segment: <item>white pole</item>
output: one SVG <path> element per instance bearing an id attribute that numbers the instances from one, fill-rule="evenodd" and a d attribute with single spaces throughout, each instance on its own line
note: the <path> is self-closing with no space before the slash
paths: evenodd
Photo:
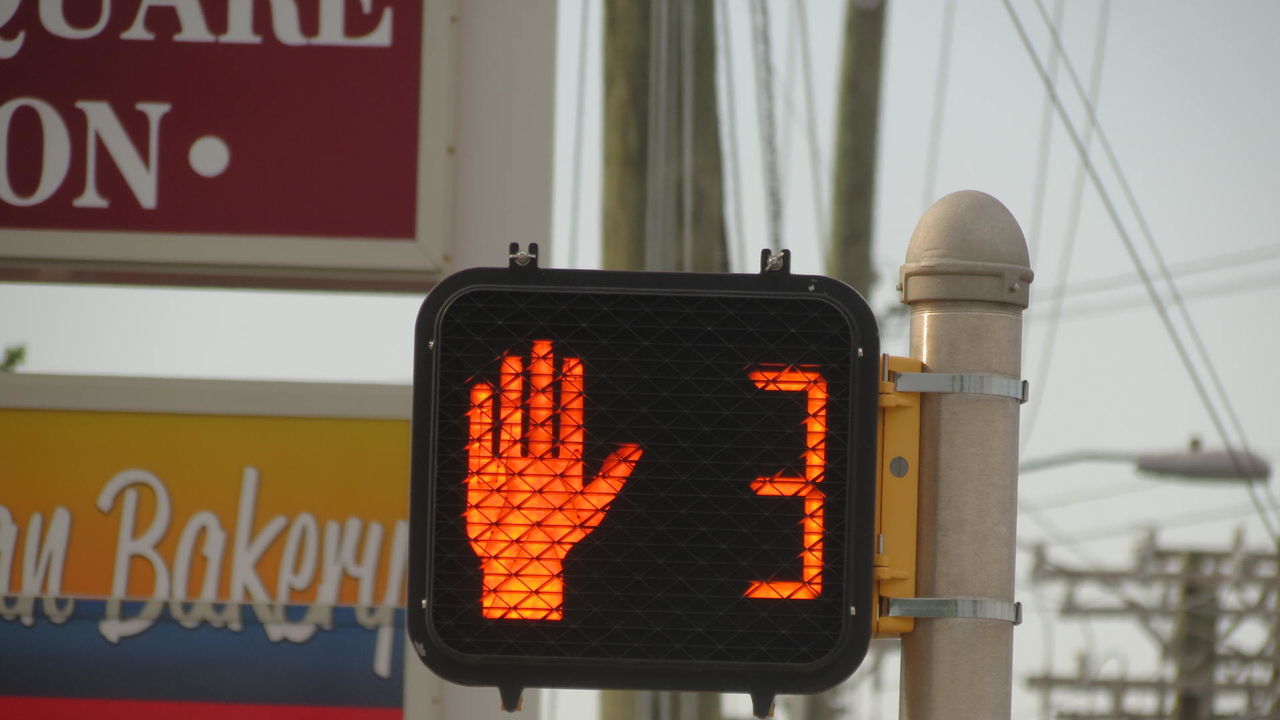
<path id="1" fill-rule="evenodd" d="M 924 393 L 922 398 L 917 595 L 921 597 L 977 597 L 1013 602 L 1014 585 L 1019 404 L 1016 399 L 991 395 Z M 978 191 L 961 191 L 942 198 L 923 215 L 912 236 L 901 274 L 901 300 L 911 307 L 911 356 L 922 360 L 926 372 L 995 374 L 1020 379 L 1022 312 L 1028 304 L 1028 286 L 1032 278 L 1025 239 L 1016 221 L 1002 203 Z M 1007 621 L 965 618 L 917 619 L 915 631 L 903 638 L 901 718 L 909 720 L 995 720 L 1011 715 L 1013 625 Z"/>
<path id="2" fill-rule="evenodd" d="M 457 41 L 455 74 L 453 236 L 450 272 L 476 266 L 505 267 L 508 244 L 514 241 L 524 247 L 535 241 L 545 254 L 551 241 L 553 199 L 557 0 L 467 0 L 456 4 Z M 539 264 L 548 267 L 544 254 Z"/>
<path id="3" fill-rule="evenodd" d="M 434 0 L 428 4 L 428 19 L 455 26 L 453 62 L 453 194 L 448 200 L 452 242 L 449 272 L 475 266 L 505 267 L 508 244 L 537 242 L 544 254 L 550 244 L 552 217 L 557 0 L 465 0 Z M 462 687 L 434 677 L 410 648 L 405 655 L 405 718 L 425 720 L 538 720 L 541 690 L 525 689 L 520 715 L 502 712 L 497 687 Z M 449 54 L 433 49 L 443 59 Z"/>

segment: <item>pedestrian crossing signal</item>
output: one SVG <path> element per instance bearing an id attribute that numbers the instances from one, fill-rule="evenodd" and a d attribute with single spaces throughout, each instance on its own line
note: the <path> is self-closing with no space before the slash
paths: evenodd
<path id="1" fill-rule="evenodd" d="M 827 277 L 791 275 L 785 254 L 755 274 L 635 273 L 538 269 L 535 261 L 500 269 L 470 269 L 445 278 L 426 298 L 417 323 L 414 388 L 409 625 L 414 648 L 433 671 L 457 683 L 498 685 L 509 700 L 524 687 L 637 688 L 749 692 L 758 697 L 826 689 L 854 671 L 870 640 L 879 346 L 876 325 L 866 303 L 850 287 Z"/>

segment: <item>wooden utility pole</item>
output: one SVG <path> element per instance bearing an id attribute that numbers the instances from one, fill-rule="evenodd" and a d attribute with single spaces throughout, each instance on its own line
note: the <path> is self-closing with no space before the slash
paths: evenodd
<path id="1" fill-rule="evenodd" d="M 1174 706 L 1174 720 L 1213 720 L 1215 673 L 1215 657 L 1217 650 L 1217 626 L 1219 618 L 1218 583 L 1204 576 L 1201 569 L 1208 559 L 1203 552 L 1189 552 L 1186 556 L 1186 574 L 1182 580 L 1178 623 L 1175 633 L 1173 652 L 1177 662 L 1177 688 Z"/>
<path id="2" fill-rule="evenodd" d="M 884 19 L 884 0 L 847 0 L 835 143 L 834 178 L 831 207 L 831 226 L 826 266 L 826 273 L 848 283 L 867 297 L 876 278 L 872 263 L 871 238 Z M 840 714 L 838 688 L 805 698 L 804 720 L 832 720 Z"/>
<path id="3" fill-rule="evenodd" d="M 648 169 L 647 162 L 649 127 L 648 109 L 650 89 L 649 50 L 651 3 L 640 0 L 607 0 L 604 21 L 604 87 L 603 210 L 603 267 L 614 270 L 635 270 L 644 268 L 644 249 Z"/>
<path id="4" fill-rule="evenodd" d="M 1275 581 L 1276 553 L 1244 551 L 1240 544 L 1228 551 L 1159 549 L 1152 538 L 1138 552 L 1138 562 L 1131 569 L 1103 571 L 1065 568 L 1048 562 L 1043 549 L 1038 550 L 1033 577 L 1038 581 L 1056 581 L 1067 585 L 1062 615 L 1128 617 L 1139 621 L 1160 646 L 1171 667 L 1156 677 L 1101 676 L 1083 662 L 1075 676 L 1041 675 L 1029 678 L 1029 684 L 1047 694 L 1066 691 L 1079 697 L 1104 700 L 1105 708 L 1085 713 L 1056 708 L 1056 717 L 1077 720 L 1129 720 L 1136 718 L 1187 720 L 1212 720 L 1217 699 L 1245 709 L 1244 717 L 1274 717 L 1278 709 L 1274 685 L 1280 663 L 1280 645 L 1276 636 L 1280 588 Z M 1122 598 L 1114 601 L 1083 603 L 1078 597 L 1079 587 L 1104 588 Z M 1174 622 L 1171 637 L 1158 619 L 1172 617 Z M 1134 597 L 1155 597 L 1147 604 L 1132 601 Z M 1155 706 L 1154 715 L 1133 708 Z"/>
<path id="5" fill-rule="evenodd" d="M 831 208 L 832 215 L 831 236 L 826 269 L 829 274 L 848 283 L 865 296 L 869 293 L 876 278 L 871 259 L 871 240 L 882 58 L 885 0 L 849 0 L 847 6 L 836 137 L 835 174 Z"/>
<path id="6" fill-rule="evenodd" d="M 605 18 L 605 89 L 603 223 L 604 265 L 606 269 L 641 270 L 728 271 L 723 213 L 723 197 L 714 46 L 715 21 L 713 0 L 607 0 Z"/>
<path id="7" fill-rule="evenodd" d="M 716 89 L 714 1 L 708 0 L 609 0 L 605 3 L 604 90 L 603 266 L 613 270 L 664 270 L 722 272 L 729 270 L 723 214 L 722 166 Z M 601 694 L 602 720 L 641 720 L 696 717 L 700 720 L 720 720 L 720 699 L 717 693 L 639 693 L 632 691 L 607 691 Z"/>

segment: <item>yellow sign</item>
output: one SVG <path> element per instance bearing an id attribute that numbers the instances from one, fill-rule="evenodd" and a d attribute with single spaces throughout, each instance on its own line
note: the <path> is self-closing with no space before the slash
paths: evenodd
<path id="1" fill-rule="evenodd" d="M 308 418 L 0 409 L 0 595 L 167 600 L 171 614 L 191 612 L 181 601 L 227 601 L 244 604 L 394 606 L 402 605 L 407 537 L 409 426 L 404 420 Z M 7 602 L 0 609 L 7 616 L 32 612 Z M 57 603 L 44 602 L 44 612 L 57 622 Z M 102 630 L 127 636 L 132 625 Z M 187 622 L 213 618 L 174 617 Z"/>

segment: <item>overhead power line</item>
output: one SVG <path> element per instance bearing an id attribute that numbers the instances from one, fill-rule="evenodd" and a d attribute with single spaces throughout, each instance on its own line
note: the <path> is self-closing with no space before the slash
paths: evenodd
<path id="1" fill-rule="evenodd" d="M 821 161 L 816 124 L 816 105 L 813 84 L 813 73 L 807 9 L 807 3 L 803 0 L 794 3 L 798 12 L 804 93 L 806 110 L 806 133 L 808 149 L 815 217 L 815 227 L 819 237 L 826 241 L 829 237 L 828 218 L 824 205 L 827 192 L 822 183 L 822 172 L 825 168 Z"/>
<path id="2" fill-rule="evenodd" d="M 1173 303 L 1185 325 L 1194 347 L 1204 366 L 1217 397 L 1235 432 L 1241 447 L 1248 447 L 1248 437 L 1220 376 L 1171 274 L 1144 213 L 1113 149 L 1097 118 L 1096 108 L 1085 91 L 1072 63 L 1063 46 L 1060 35 L 1052 24 L 1041 0 L 1034 1 L 1042 20 L 1048 25 L 1050 37 L 1062 56 L 1068 75 L 1088 114 L 1092 127 L 1096 128 L 1098 139 L 1126 199 L 1135 217 L 1142 236 L 1157 265 L 1163 280 L 1173 298 Z M 1243 467 L 1231 442 L 1206 392 L 1202 398 L 1215 423 L 1227 451 L 1239 468 Z M 1271 527 L 1259 499 L 1259 491 L 1251 484 L 1246 485 L 1252 501 L 1258 504 L 1266 526 Z M 1280 507 L 1270 495 L 1266 495 L 1271 510 L 1280 521 Z M 1272 538 L 1280 541 L 1280 535 L 1273 531 Z M 1199 389 L 1200 383 L 1197 375 L 1196 384 Z M 1188 371 L 1193 372 L 1189 364 Z"/>
<path id="3" fill-rule="evenodd" d="M 751 3 L 753 44 L 757 85 L 757 99 L 767 204 L 770 248 L 780 250 L 782 243 L 781 233 L 782 208 L 781 189 L 779 183 L 779 165 L 774 104 L 773 68 L 768 4 L 763 0 L 756 0 Z"/>
<path id="4" fill-rule="evenodd" d="M 1054 114 L 1051 102 L 1047 95 L 1042 102 L 1037 160 L 1033 186 L 1034 188 L 1030 221 L 1027 235 L 1029 255 L 1034 268 L 1038 262 L 1042 235 L 1044 207 L 1048 176 Z M 1055 48 L 1050 53 L 1047 63 L 1050 82 L 1056 83 L 1059 57 Z M 1055 26 L 1061 26 L 1065 7 L 1065 0 L 1055 0 L 1052 21 Z"/>
<path id="5" fill-rule="evenodd" d="M 585 88 L 590 11 L 593 4 L 590 0 L 584 0 L 580 6 L 580 15 L 577 80 L 575 104 L 575 129 L 573 151 L 571 184 L 568 250 L 568 267 L 578 268 L 579 233 L 582 159 L 583 155 Z"/>
<path id="6" fill-rule="evenodd" d="M 1250 503 L 1238 503 L 1211 508 L 1198 508 L 1192 511 L 1176 514 L 1164 515 L 1141 522 L 1136 521 L 1081 530 L 1068 543 L 1084 544 L 1111 538 L 1136 535 L 1146 533 L 1157 527 L 1162 530 L 1240 519 L 1254 513 L 1254 506 Z M 1066 547 L 1055 542 L 1055 547 L 1060 549 Z"/>
<path id="7" fill-rule="evenodd" d="M 718 44 L 724 75 L 723 85 L 726 96 L 726 132 L 729 148 L 727 164 L 732 186 L 731 196 L 733 226 L 737 237 L 737 243 L 729 242 L 729 248 L 740 246 L 738 257 L 739 270 L 749 270 L 751 266 L 751 255 L 753 246 L 745 230 L 742 202 L 741 157 L 738 139 L 736 94 L 734 88 L 736 82 L 728 10 L 725 0 L 716 0 L 716 27 L 719 38 Z M 730 252 L 731 259 L 736 254 Z"/>
<path id="8" fill-rule="evenodd" d="M 1057 267 L 1061 275 L 1060 289 L 1065 289 L 1078 236 L 1078 227 L 1082 204 L 1085 177 L 1082 166 L 1077 164 L 1066 228 L 1063 237 L 1063 244 Z M 1100 90 L 1110 11 L 1110 1 L 1106 0 L 1099 11 L 1089 95 L 1089 100 L 1096 105 Z M 1060 290 L 1052 309 L 1035 376 L 1043 389 L 1047 383 L 1060 323 L 1063 304 Z M 1023 425 L 1022 443 L 1025 448 L 1033 435 L 1044 402 L 1033 404 Z M 1034 220 L 1035 236 L 1039 235 L 1044 187 L 1042 183 L 1037 198 L 1037 213 Z M 1086 127 L 1084 141 L 1086 152 L 1091 145 L 1097 125 L 1091 121 Z M 1048 132 L 1041 137 L 1045 144 L 1041 150 L 1045 161 L 1044 170 L 1047 177 Z M 1061 24 L 1061 1 L 1055 8 L 1054 26 Z M 1052 105 L 1046 96 L 1045 111 L 1051 110 Z M 1053 53 L 1050 61 L 1055 61 L 1062 53 Z"/>
<path id="9" fill-rule="evenodd" d="M 681 267 L 687 271 L 694 269 L 694 233 L 693 220 L 694 174 L 693 147 L 694 142 L 693 115 L 694 65 L 695 61 L 694 46 L 694 7 L 692 3 L 681 3 L 682 17 L 680 23 L 680 79 L 681 173 L 682 177 L 681 186 Z"/>
<path id="10" fill-rule="evenodd" d="M 1184 278 L 1214 272 L 1254 266 L 1261 262 L 1280 259 L 1280 242 L 1277 244 L 1254 248 L 1233 253 L 1215 255 L 1171 266 L 1170 271 L 1175 278 Z M 1036 306 L 1043 302 L 1054 303 L 1060 298 L 1076 297 L 1132 288 L 1141 285 L 1141 279 L 1133 273 L 1123 273 L 1090 280 L 1074 282 L 1069 287 L 1064 283 L 1043 288 L 1041 292 L 1044 296 L 1043 300 L 1037 299 Z M 1273 274 L 1269 276 L 1280 282 L 1280 277 Z M 1274 283 L 1260 283 L 1264 286 Z"/>
<path id="11" fill-rule="evenodd" d="M 1120 496 L 1155 490 L 1161 486 L 1149 481 L 1136 481 L 1117 487 L 1108 486 L 1100 491 L 1088 493 L 1083 493 L 1078 490 L 1074 490 L 1041 500 L 1040 505 L 1057 509 L 1104 500 L 1113 499 Z"/>
<path id="12" fill-rule="evenodd" d="M 1183 292 L 1183 300 L 1207 299 L 1248 292 L 1263 291 L 1280 287 L 1280 277 L 1271 272 L 1262 274 L 1238 277 L 1196 287 Z M 1131 299 L 1123 297 L 1109 300 L 1093 302 L 1086 305 L 1075 304 L 1063 310 L 1063 320 L 1079 320 L 1136 311 L 1147 307 L 1140 303 L 1141 297 Z M 1043 312 L 1049 312 L 1053 306 L 1053 301 L 1047 301 L 1029 313 L 1033 316 Z"/>
<path id="13" fill-rule="evenodd" d="M 1080 134 L 1068 116 L 1063 103 L 1038 56 L 1021 21 L 1009 0 L 1002 0 L 1008 14 L 1034 68 L 1044 84 L 1075 148 L 1124 247 L 1135 267 L 1181 362 L 1225 447 L 1234 455 L 1238 444 L 1233 442 L 1173 320 L 1144 264 L 1135 244 L 1086 149 Z M 1249 495 L 1272 541 L 1280 541 L 1280 537 L 1255 489 L 1249 484 Z M 1064 65 L 1083 101 L 1087 104 L 1087 99 L 1066 53 L 1062 53 Z M 1111 160 L 1114 172 L 1120 176 L 1120 170 L 1100 125 L 1097 132 L 1099 141 Z M 1060 39 L 1054 31 L 1050 33 L 1061 50 Z M 1089 114 L 1096 125 L 1096 115 L 1089 105 Z M 1037 0 L 1036 4 L 1043 15 L 1047 16 L 1041 3 Z M 1172 277 L 1166 274 L 1166 284 L 1173 285 Z M 1134 212 L 1140 212 L 1135 203 Z"/>
<path id="14" fill-rule="evenodd" d="M 923 202 L 922 207 L 927 209 L 934 201 L 940 151 L 942 128 L 949 74 L 950 59 L 954 33 L 956 0 L 947 0 L 943 16 L 934 91 L 933 108 L 928 145 Z"/>
<path id="15" fill-rule="evenodd" d="M 799 31 L 799 24 L 796 17 L 799 11 L 798 7 L 801 3 L 792 2 L 787 4 L 784 63 L 781 75 L 775 80 L 778 94 L 780 123 L 779 127 L 780 159 L 779 171 L 781 188 L 790 189 L 791 145 L 794 134 L 792 125 L 803 120 L 796 119 L 798 114 L 795 98 L 797 84 L 795 80 L 797 59 L 801 45 L 796 36 Z"/>

